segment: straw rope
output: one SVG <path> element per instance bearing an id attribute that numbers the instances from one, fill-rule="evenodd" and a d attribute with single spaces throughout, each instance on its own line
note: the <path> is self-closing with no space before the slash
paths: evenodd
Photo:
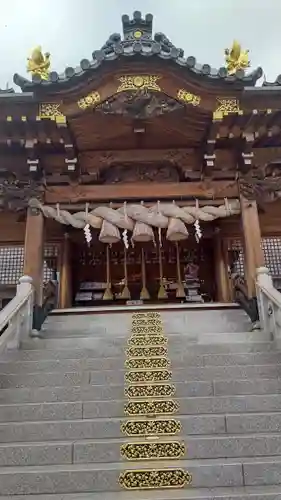
<path id="1" fill-rule="evenodd" d="M 46 218 L 51 218 L 62 224 L 70 225 L 76 228 L 84 228 L 87 223 L 94 228 L 100 229 L 105 221 L 120 229 L 133 231 L 136 223 L 142 223 L 157 228 L 168 228 L 170 218 L 180 219 L 185 224 L 193 224 L 196 220 L 205 221 L 212 221 L 218 218 L 223 218 L 240 213 L 240 204 L 238 200 L 231 201 L 219 206 L 207 206 L 199 207 L 198 203 L 194 206 L 179 207 L 174 203 L 160 203 L 148 208 L 141 204 L 126 204 L 126 207 L 115 209 L 108 206 L 101 206 L 97 207 L 91 211 L 87 210 L 74 213 L 60 209 L 59 205 L 55 207 L 42 204 L 38 199 L 31 199 L 28 205 L 34 208 L 40 209 Z"/>

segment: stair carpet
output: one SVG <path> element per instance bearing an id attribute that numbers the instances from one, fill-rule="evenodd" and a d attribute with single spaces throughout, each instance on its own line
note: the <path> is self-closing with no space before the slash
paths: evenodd
<path id="1" fill-rule="evenodd" d="M 142 437 L 128 438 L 120 428 L 131 418 L 123 414 L 127 400 L 124 394 L 125 355 L 126 345 L 130 332 L 131 314 L 107 315 L 111 317 L 82 316 L 63 319 L 53 316 L 48 319 L 43 339 L 31 339 L 24 344 L 22 351 L 5 353 L 0 360 L 0 498 L 63 500 L 94 500 L 104 496 L 105 500 L 129 500 L 133 495 L 136 500 L 194 499 L 209 500 L 281 500 L 281 353 L 276 351 L 270 336 L 264 332 L 243 332 L 245 325 L 238 312 L 201 311 L 200 319 L 187 312 L 185 323 L 179 324 L 179 314 L 175 312 L 161 314 L 168 339 L 168 353 L 171 361 L 172 381 L 177 395 L 170 397 L 179 403 L 179 412 L 172 415 L 157 415 L 157 419 L 172 419 L 182 422 L 179 434 L 165 436 L 165 441 L 177 441 L 185 444 L 186 452 L 182 458 L 172 460 L 138 461 L 125 460 L 119 451 L 123 444 L 143 441 Z M 118 479 L 123 470 L 179 468 L 192 474 L 192 484 L 183 488 L 134 491 L 121 489 Z M 204 322 L 206 333 L 201 333 Z M 222 331 L 228 326 L 228 334 Z"/>

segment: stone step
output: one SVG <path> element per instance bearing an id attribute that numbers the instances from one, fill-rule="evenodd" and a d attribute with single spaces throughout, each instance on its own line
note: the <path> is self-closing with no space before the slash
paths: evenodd
<path id="1" fill-rule="evenodd" d="M 55 372 L 59 371 L 68 372 L 98 370 L 96 371 L 107 370 L 124 370 L 125 364 L 125 353 L 123 356 L 117 357 L 96 358 L 57 360 L 26 361 L 8 362 L 0 362 L 0 373 L 5 374 L 19 374 L 45 372 Z M 188 353 L 175 354 L 168 351 L 167 356 L 171 363 L 171 367 L 179 369 L 188 366 L 196 366 L 200 367 L 209 366 L 259 365 L 276 364 L 281 363 L 281 352 L 234 354 L 212 354 L 196 355 Z"/>
<path id="2" fill-rule="evenodd" d="M 55 372 L 41 372 L 18 374 L 4 374 L 0 373 L 0 389 L 28 387 L 51 387 L 66 386 L 66 387 L 94 385 L 113 384 L 120 385 L 124 383 L 125 370 L 106 370 L 96 371 L 66 372 L 61 371 Z M 277 378 L 281 377 L 281 364 L 270 364 L 268 365 L 247 365 L 193 367 L 189 367 L 177 369 L 172 367 L 172 378 L 173 382 L 192 381 L 196 380 L 199 381 L 235 379 Z"/>
<path id="3" fill-rule="evenodd" d="M 248 330 L 250 323 L 249 319 L 243 310 L 239 309 L 230 309 L 206 308 L 207 306 L 195 309 L 186 309 L 178 308 L 168 311 L 161 311 L 161 319 L 165 330 L 171 332 L 191 331 L 195 333 L 205 331 L 207 326 L 213 334 L 228 331 L 243 331 L 243 329 Z M 44 326 L 49 330 L 54 330 L 60 334 L 65 331 L 69 331 L 74 334 L 82 331 L 87 335 L 91 336 L 95 331 L 100 332 L 104 335 L 117 335 L 129 331 L 132 323 L 132 311 L 115 314 L 108 312 L 105 314 L 101 314 L 65 315 L 61 316 L 55 315 L 48 317 Z"/>
<path id="4" fill-rule="evenodd" d="M 146 439 L 111 439 L 104 440 L 100 439 L 74 442 L 69 439 L 65 441 L 42 442 L 32 443 L 18 443 L 0 444 L 0 467 L 11 466 L 36 466 L 49 465 L 101 463 L 124 462 L 130 467 L 130 461 L 122 457 L 120 451 L 120 446 L 128 444 L 144 442 L 148 444 Z M 248 457 L 280 456 L 281 450 L 281 434 L 267 435 L 253 435 L 217 436 L 197 437 L 187 436 L 168 437 L 149 441 L 155 443 L 166 442 L 176 442 L 185 446 L 186 456 L 189 460 L 202 459 L 239 458 Z M 169 459 L 171 466 L 177 465 L 177 460 Z M 158 459 L 160 467 L 162 461 Z"/>
<path id="5" fill-rule="evenodd" d="M 260 412 L 268 412 L 281 411 L 281 395 L 258 395 L 209 397 L 181 398 L 173 398 L 179 405 L 179 413 L 182 415 L 218 414 L 235 413 Z M 124 401 L 113 401 L 91 402 L 87 401 L 83 402 L 83 418 L 90 418 L 107 417 L 114 416 L 116 417 L 124 415 Z"/>
<path id="6" fill-rule="evenodd" d="M 200 489 L 191 487 L 182 489 L 173 490 L 149 490 L 149 499 L 152 500 L 281 500 L 281 495 L 280 486 L 252 487 L 216 488 L 211 489 L 207 488 Z M 15 500 L 101 500 L 101 493 L 76 493 L 74 494 L 64 494 L 63 497 L 59 494 L 44 495 L 19 495 L 15 496 Z M 132 500 L 132 491 L 123 491 L 121 492 L 103 492 L 102 496 L 104 500 Z M 134 491 L 133 496 L 135 500 L 142 500 L 147 497 L 148 491 Z M 0 500 L 11 500 L 12 496 L 0 496 Z"/>
<path id="7" fill-rule="evenodd" d="M 67 338 L 51 338 L 35 339 L 24 341 L 22 345 L 22 349 L 44 349 L 51 349 L 55 350 L 60 349 L 96 349 L 102 353 L 106 347 L 111 346 L 125 348 L 130 333 L 126 333 L 123 337 L 119 336 L 110 336 L 94 337 L 85 336 L 80 338 L 76 338 L 72 335 Z M 193 332 L 181 334 L 176 333 L 172 335 L 166 334 L 169 340 L 169 346 L 191 342 L 213 343 L 217 344 L 227 342 L 227 343 L 244 342 L 268 342 L 272 340 L 271 334 L 263 331 L 243 331 L 241 332 L 210 333 L 206 332 L 196 333 Z"/>
<path id="8" fill-rule="evenodd" d="M 65 387 L 47 387 L 8 389 L 0 389 L 0 404 L 27 403 L 58 402 L 62 402 L 66 401 L 70 402 L 77 401 L 101 401 L 115 399 L 120 399 L 124 398 L 124 384 L 118 385 L 97 385 Z M 175 383 L 176 393 L 176 397 L 207 396 L 213 396 L 213 385 L 211 381 L 193 381 L 191 382 Z M 264 389 L 262 393 L 276 393 L 281 392 L 281 382 L 273 379 L 268 381 L 268 384 L 263 384 L 263 379 L 261 379 L 261 384 L 259 389 Z M 239 384 L 237 384 L 237 390 L 236 394 L 239 394 Z"/>
<path id="9" fill-rule="evenodd" d="M 43 411 L 41 421 L 13 421 L 5 423 L 0 423 L 0 443 L 21 442 L 56 441 L 94 439 L 98 436 L 101 439 L 124 438 L 124 435 L 121 431 L 121 425 L 131 419 L 123 417 L 113 418 L 81 419 L 57 420 L 53 419 L 48 415 L 50 420 L 44 419 Z M 163 416 L 164 420 L 170 419 L 180 421 L 181 425 L 181 433 L 184 435 L 199 435 L 224 434 L 226 430 L 225 416 L 221 415 L 202 415 L 182 416 Z M 281 414 L 276 414 L 279 418 L 281 423 Z M 258 427 L 258 418 L 256 420 Z M 161 419 L 160 415 L 157 420 Z M 259 432 L 258 428 L 255 432 Z M 274 432 L 278 432 L 275 428 Z"/>
<path id="10" fill-rule="evenodd" d="M 79 418 L 89 419 L 98 418 L 122 417 L 124 414 L 124 407 L 127 403 L 126 400 L 114 400 L 110 401 L 98 401 L 35 403 L 0 405 L 0 422 L 50 420 L 72 419 Z M 209 397 L 171 398 L 175 404 L 173 414 L 189 415 L 243 413 L 281 412 L 281 394 L 271 395 L 252 395 Z M 180 406 L 177 412 L 177 405 Z"/>
<path id="11" fill-rule="evenodd" d="M 44 421 L 45 414 L 43 412 L 41 421 L 13 421 L 5 423 L 0 423 L 0 442 L 4 443 L 15 442 L 27 442 L 64 440 L 89 439 L 94 439 L 98 436 L 100 439 L 107 438 L 116 438 L 125 437 L 121 430 L 121 424 L 131 420 L 129 417 L 113 418 L 80 419 L 58 420 L 52 419 L 47 413 Z M 272 413 L 260 413 L 244 414 L 246 413 L 223 415 L 188 415 L 190 416 L 177 415 L 162 417 L 162 420 L 172 419 L 181 422 L 181 435 L 198 435 L 225 434 L 229 435 L 233 434 L 270 433 L 275 433 L 280 432 L 281 420 L 281 412 Z M 158 416 L 157 420 L 161 420 L 161 416 Z M 144 417 L 140 417 L 140 421 Z"/>
<path id="12" fill-rule="evenodd" d="M 90 349 L 67 349 L 69 348 L 50 350 L 34 349 L 30 350 L 10 351 L 6 352 L 2 360 L 6 362 L 9 361 L 36 361 L 74 359 L 118 357 L 124 355 L 124 345 L 118 346 L 108 345 L 106 350 L 102 352 L 98 348 Z M 206 344 L 191 343 L 179 344 L 175 346 L 168 344 L 168 349 L 169 355 L 175 355 L 180 354 L 184 351 L 191 355 L 218 354 L 260 353 L 275 351 L 276 348 L 274 342 L 236 342 L 234 343 L 222 343 L 206 345 Z"/>
<path id="13" fill-rule="evenodd" d="M 80 464 L 44 466 L 6 467 L 0 468 L 1 495 L 23 495 L 61 493 L 75 493 L 105 492 L 121 491 L 118 482 L 120 473 L 125 470 L 140 470 L 140 462 L 122 463 L 106 464 Z M 191 460 L 177 461 L 175 468 L 182 468 L 192 474 L 192 488 L 235 487 L 277 485 L 281 485 L 281 456 L 270 457 L 200 460 Z M 142 463 L 141 469 L 159 469 L 159 461 Z M 171 471 L 171 461 L 162 461 L 161 467 Z M 143 492 L 143 498 L 147 497 L 147 492 Z"/>
<path id="14" fill-rule="evenodd" d="M 62 402 L 64 403 L 56 402 L 58 403 L 26 404 L 0 405 L 0 422 L 34 421 L 47 420 L 63 420 L 82 419 L 82 412 L 83 404 L 80 402 Z"/>
<path id="15" fill-rule="evenodd" d="M 27 387 L 21 388 L 0 389 L 0 404 L 31 403 L 57 402 L 94 401 L 100 401 L 114 399 L 122 399 L 124 396 L 124 384 L 118 385 L 109 385 L 77 386 L 69 387 L 65 386 L 57 387 L 39 387 L 31 388 Z M 176 397 L 187 397 L 222 396 L 276 394 L 281 394 L 281 379 L 258 379 L 246 380 L 242 379 L 232 380 L 225 380 L 203 381 L 177 382 L 174 384 L 176 391 Z"/>

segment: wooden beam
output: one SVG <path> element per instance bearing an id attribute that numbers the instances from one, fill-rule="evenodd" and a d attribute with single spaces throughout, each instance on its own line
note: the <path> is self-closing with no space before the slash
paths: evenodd
<path id="1" fill-rule="evenodd" d="M 214 246 L 215 266 L 216 282 L 217 294 L 217 298 L 218 302 L 226 303 L 230 301 L 229 290 L 228 268 L 228 264 L 226 260 L 223 245 L 223 240 L 220 232 L 214 236 Z"/>
<path id="2" fill-rule="evenodd" d="M 71 250 L 70 245 L 69 234 L 65 232 L 64 237 L 64 241 L 62 247 L 61 269 L 60 276 L 59 301 L 59 307 L 63 309 L 66 308 L 70 308 L 72 305 L 72 283 L 71 260 Z"/>
<path id="3" fill-rule="evenodd" d="M 234 198 L 238 196 L 238 184 L 234 181 L 219 181 L 215 182 L 207 182 L 159 183 L 136 184 L 100 185 L 81 185 L 71 186 L 49 187 L 45 194 L 45 204 L 68 203 L 105 201 L 108 202 L 116 200 L 144 200 L 153 199 L 158 200 L 162 199 L 195 198 L 203 198 L 207 199 L 218 198 Z"/>
<path id="4" fill-rule="evenodd" d="M 242 196 L 240 198 L 244 242 L 245 256 L 245 270 L 248 295 L 250 298 L 256 296 L 256 269 L 264 265 L 264 255 L 262 247 L 261 233 L 257 205 L 256 201 L 249 201 Z"/>
<path id="5" fill-rule="evenodd" d="M 29 276 L 32 278 L 35 289 L 35 303 L 40 306 L 42 305 L 43 285 L 43 259 L 44 237 L 44 217 L 41 211 L 39 211 L 29 208 L 27 213 L 25 238 L 24 257 L 24 274 Z"/>

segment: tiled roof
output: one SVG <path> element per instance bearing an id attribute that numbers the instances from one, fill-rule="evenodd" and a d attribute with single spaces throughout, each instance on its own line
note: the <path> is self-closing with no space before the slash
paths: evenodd
<path id="1" fill-rule="evenodd" d="M 147 59 L 157 59 L 169 64 L 173 64 L 178 67 L 188 75 L 202 79 L 212 84 L 223 83 L 241 88 L 254 85 L 263 73 L 262 69 L 258 68 L 250 73 L 245 74 L 242 70 L 231 76 L 227 75 L 225 67 L 214 69 L 208 64 L 198 64 L 194 56 L 185 57 L 183 49 L 175 47 L 171 41 L 162 33 L 157 33 L 152 37 L 152 28 L 153 16 L 149 13 L 143 19 L 141 13 L 136 11 L 131 19 L 126 15 L 122 16 L 123 32 L 123 39 L 119 33 L 112 34 L 102 48 L 92 53 L 92 59 L 82 59 L 78 68 L 67 67 L 62 75 L 55 71 L 51 72 L 47 81 L 35 75 L 31 81 L 17 74 L 14 75 L 14 83 L 24 91 L 35 91 L 39 85 L 50 90 L 59 90 L 63 86 L 67 88 L 90 76 L 94 77 L 97 70 L 113 62 L 128 59 L 134 60 Z"/>

